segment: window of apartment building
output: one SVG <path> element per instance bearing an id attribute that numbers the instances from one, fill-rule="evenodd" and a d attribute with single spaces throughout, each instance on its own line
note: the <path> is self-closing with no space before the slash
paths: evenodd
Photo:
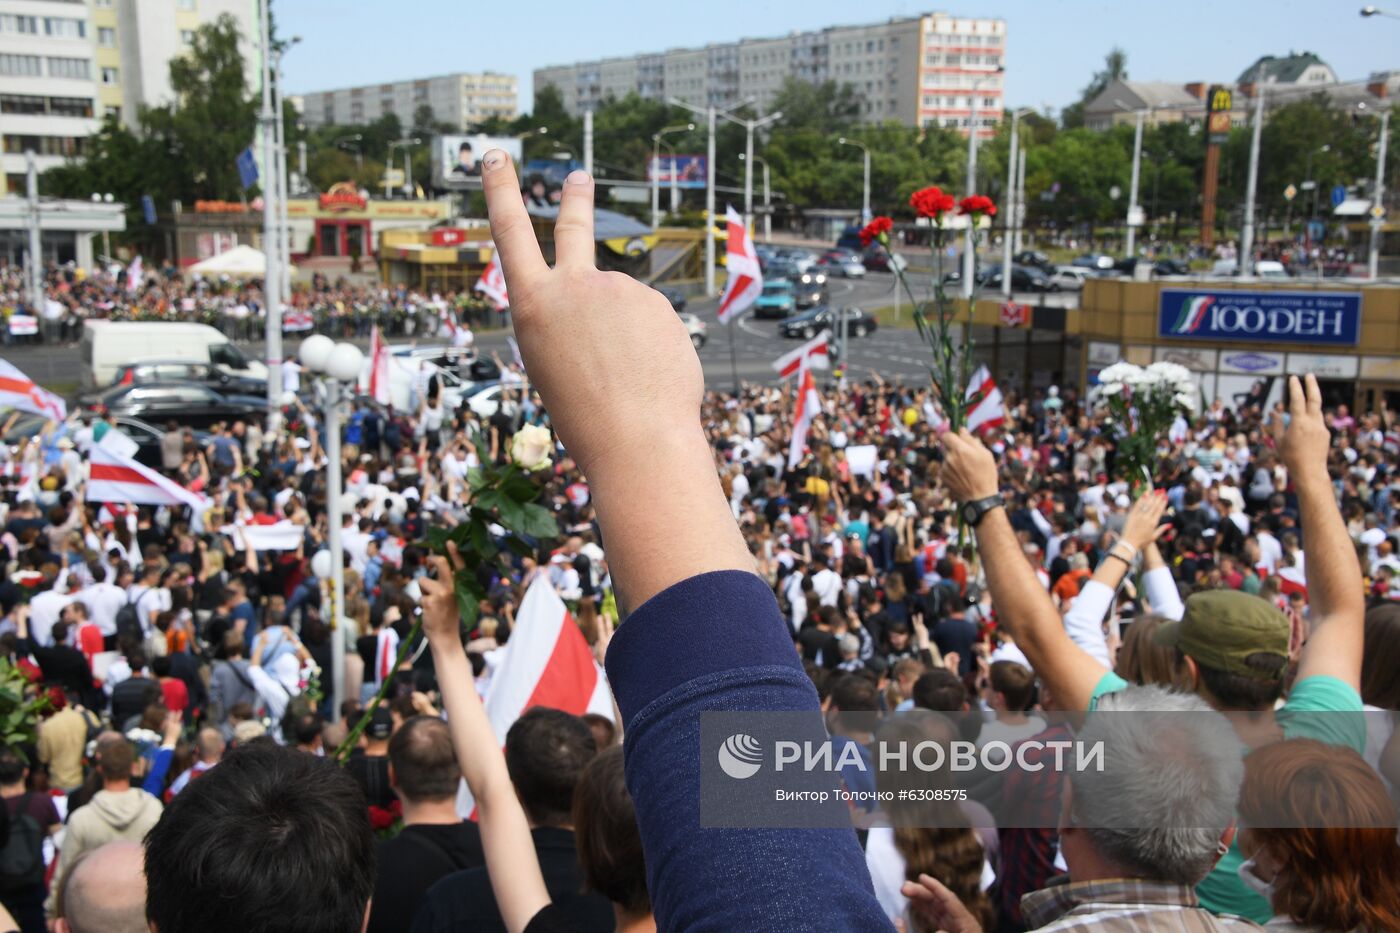
<path id="1" fill-rule="evenodd" d="M 50 78 L 85 80 L 91 79 L 91 64 L 89 60 L 81 58 L 55 57 L 49 57 L 47 61 L 48 74 Z"/>
<path id="2" fill-rule="evenodd" d="M 981 65 L 982 61 L 982 57 L 979 55 L 969 54 L 964 57 L 964 64 L 970 66 Z"/>
<path id="3" fill-rule="evenodd" d="M 97 31 L 98 46 L 106 48 L 112 48 L 117 45 L 115 28 L 107 27 L 99 27 Z"/>
<path id="4" fill-rule="evenodd" d="M 982 107 L 994 107 L 998 105 L 999 101 L 997 97 L 984 97 L 982 100 Z"/>
<path id="5" fill-rule="evenodd" d="M 924 58 L 924 62 L 926 66 L 938 66 L 942 60 L 942 55 L 935 53 L 927 53 Z"/>
<path id="6" fill-rule="evenodd" d="M 0 33 L 39 34 L 39 22 L 38 17 L 34 16 L 9 14 L 0 14 Z"/>
<path id="7" fill-rule="evenodd" d="M 105 108 L 104 115 L 118 121 L 121 119 L 122 109 L 120 106 L 110 105 Z"/>
<path id="8" fill-rule="evenodd" d="M 193 11 L 197 9 L 197 0 L 178 0 L 178 9 L 186 11 Z"/>
<path id="9" fill-rule="evenodd" d="M 955 53 L 950 53 L 945 56 L 945 65 L 950 66 L 960 66 L 962 62 L 962 55 Z"/>
<path id="10" fill-rule="evenodd" d="M 94 7 L 104 9 L 112 7 L 112 0 L 95 0 Z"/>
<path id="11" fill-rule="evenodd" d="M 101 83 L 104 85 L 115 85 L 119 83 L 119 69 L 111 66 L 104 66 L 101 70 Z"/>
<path id="12" fill-rule="evenodd" d="M 46 110 L 46 99 L 41 96 L 28 95 L 0 94 L 0 113 L 18 115 L 44 114 Z"/>
<path id="13" fill-rule="evenodd" d="M 0 75 L 20 77 L 38 77 L 42 75 L 41 61 L 39 56 L 8 53 L 0 54 Z"/>
<path id="14" fill-rule="evenodd" d="M 44 17 L 44 32 L 47 36 L 57 38 L 64 38 L 81 39 L 86 37 L 86 24 L 84 20 L 61 17 Z"/>
<path id="15" fill-rule="evenodd" d="M 6 134 L 3 140 L 3 151 L 9 154 L 20 154 L 32 151 L 38 155 L 71 157 L 83 154 L 85 139 L 74 137 L 44 136 Z"/>
<path id="16" fill-rule="evenodd" d="M 187 47 L 193 46 L 195 38 L 195 31 L 186 29 L 180 31 L 180 40 L 183 45 Z"/>
<path id="17" fill-rule="evenodd" d="M 999 55 L 988 55 L 983 58 L 984 63 L 989 66 L 997 66 L 1001 64 L 1001 59 Z"/>

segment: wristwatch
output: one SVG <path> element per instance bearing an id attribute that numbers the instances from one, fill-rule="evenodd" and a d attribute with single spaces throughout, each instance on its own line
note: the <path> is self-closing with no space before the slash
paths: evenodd
<path id="1" fill-rule="evenodd" d="M 986 515 L 995 508 L 1003 507 L 1004 503 L 999 495 L 996 495 L 963 503 L 960 509 L 960 514 L 964 522 L 971 527 L 976 528 Z"/>

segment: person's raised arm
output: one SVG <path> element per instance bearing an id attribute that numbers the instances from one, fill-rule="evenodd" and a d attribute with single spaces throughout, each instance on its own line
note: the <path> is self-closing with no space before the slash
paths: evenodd
<path id="1" fill-rule="evenodd" d="M 685 328 L 663 295 L 622 273 L 598 271 L 594 263 L 593 180 L 580 170 L 565 179 L 555 232 L 556 267 L 547 267 L 520 194 L 517 176 L 506 154 L 495 150 L 483 157 L 483 182 L 493 234 L 511 295 L 514 324 L 523 360 L 566 449 L 588 478 L 621 605 L 630 611 L 672 584 L 708 571 L 737 569 L 752 572 L 755 567 L 719 484 L 700 419 L 704 375 Z M 590 372 L 590 379 L 579 381 L 578 372 Z"/>
<path id="2" fill-rule="evenodd" d="M 1300 657 L 1297 682 L 1313 676 L 1331 676 L 1359 689 L 1363 643 L 1364 585 L 1356 552 L 1339 509 L 1327 466 L 1330 436 L 1322 415 L 1322 397 L 1316 378 L 1309 373 L 1303 383 L 1296 377 L 1289 377 L 1289 422 L 1285 430 L 1281 418 L 1275 417 L 1273 427 L 1280 454 L 1297 490 L 1303 535 L 1311 630 Z"/>
<path id="3" fill-rule="evenodd" d="M 501 748 L 475 687 L 471 667 L 460 639 L 460 616 L 447 559 L 439 556 L 431 562 L 437 575 L 418 578 L 422 594 L 422 630 L 429 643 L 459 769 L 475 800 L 487 869 L 504 924 L 511 933 L 523 931 L 535 914 L 551 902 L 532 840 L 529 823 L 512 784 Z"/>
<path id="4" fill-rule="evenodd" d="M 1036 671 L 1066 710 L 1087 709 L 1096 686 L 1109 669 L 1073 642 L 1066 632 L 1054 604 L 1027 561 L 1004 508 L 996 507 L 986 514 L 975 528 L 976 540 L 999 622 L 1003 623 Z M 941 476 L 953 497 L 961 504 L 999 496 L 996 460 L 978 439 L 965 430 L 943 434 L 945 461 Z"/>
<path id="5" fill-rule="evenodd" d="M 1172 621 L 1180 621 L 1184 615 L 1185 608 L 1174 578 L 1154 538 L 1142 551 L 1144 571 L 1142 581 L 1145 596 L 1153 612 Z"/>

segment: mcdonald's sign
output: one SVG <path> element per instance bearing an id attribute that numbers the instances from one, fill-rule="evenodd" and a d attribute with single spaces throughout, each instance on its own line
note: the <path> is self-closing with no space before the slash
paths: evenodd
<path id="1" fill-rule="evenodd" d="M 1207 97 L 1208 104 L 1207 121 L 1208 145 L 1219 145 L 1226 141 L 1231 127 L 1230 118 L 1233 101 L 1233 94 L 1229 88 L 1217 85 L 1210 88 Z"/>

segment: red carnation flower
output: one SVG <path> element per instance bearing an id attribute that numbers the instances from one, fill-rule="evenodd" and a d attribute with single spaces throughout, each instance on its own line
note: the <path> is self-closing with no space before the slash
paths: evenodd
<path id="1" fill-rule="evenodd" d="M 893 226 L 891 218 L 887 216 L 877 216 L 861 230 L 859 235 L 863 245 L 868 246 L 873 242 L 878 240 L 883 243 L 887 241 L 889 232 Z"/>
<path id="2" fill-rule="evenodd" d="M 911 196 L 910 203 L 918 216 L 932 218 L 941 222 L 942 215 L 956 208 L 956 202 L 953 196 L 945 193 L 938 186 L 930 186 L 914 192 Z"/>
<path id="3" fill-rule="evenodd" d="M 393 813 L 388 810 L 375 805 L 369 805 L 368 810 L 369 820 L 372 828 L 375 832 L 386 830 L 392 826 L 396 819 Z"/>
<path id="4" fill-rule="evenodd" d="M 977 217 L 981 215 L 996 216 L 996 207 L 994 203 L 989 197 L 975 194 L 963 199 L 958 206 L 961 214 Z"/>

